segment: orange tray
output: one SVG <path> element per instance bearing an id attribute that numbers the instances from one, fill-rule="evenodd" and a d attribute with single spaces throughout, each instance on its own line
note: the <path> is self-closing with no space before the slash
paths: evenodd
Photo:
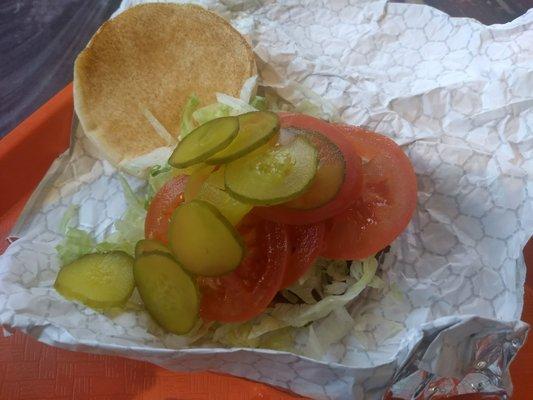
<path id="1" fill-rule="evenodd" d="M 0 338 L 0 400 L 38 400 L 45 399 L 64 400 L 68 399 L 83 400 L 186 400 L 285 400 L 302 398 L 265 385 L 238 378 L 211 373 L 179 373 L 169 371 L 148 363 L 115 357 L 72 352 L 44 345 L 21 333 L 15 333 L 12 337 Z M 32 191 L 45 174 L 52 161 L 68 147 L 73 110 L 72 85 L 68 85 L 4 138 L 0 140 L 0 231 L 0 254 L 8 245 L 5 239 Z M 516 400 L 533 399 L 533 346 L 530 340 L 519 353 L 511 368 L 515 391 L 512 398 Z M 533 282 L 528 280 L 525 292 L 525 304 L 523 319 L 531 324 L 533 320 Z M 533 242 L 530 241 L 525 252 L 527 264 L 533 268 Z M 481 400 L 481 396 L 462 396 L 461 399 Z"/>

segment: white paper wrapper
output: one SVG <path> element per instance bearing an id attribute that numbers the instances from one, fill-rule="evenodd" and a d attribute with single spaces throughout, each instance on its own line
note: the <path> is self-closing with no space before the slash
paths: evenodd
<path id="1" fill-rule="evenodd" d="M 18 328 L 49 344 L 75 350 L 110 353 L 146 360 L 174 370 L 214 370 L 272 384 L 318 399 L 379 399 L 388 388 L 400 398 L 410 399 L 417 392 L 465 393 L 474 391 L 501 392 L 510 389 L 506 366 L 525 339 L 526 325 L 519 320 L 523 304 L 524 263 L 520 252 L 533 230 L 533 11 L 506 25 L 485 26 L 473 20 L 452 18 L 430 7 L 373 1 L 277 2 L 207 2 L 203 4 L 222 14 L 250 39 L 256 53 L 264 85 L 276 88 L 279 94 L 295 104 L 305 99 L 297 85 L 304 85 L 339 110 L 342 120 L 386 134 L 404 146 L 414 165 L 419 180 L 418 209 L 406 232 L 394 243 L 383 267 L 386 278 L 402 290 L 405 300 L 398 303 L 387 289 L 366 299 L 354 330 L 331 348 L 321 362 L 287 353 L 264 350 L 197 348 L 175 350 L 185 344 L 174 336 L 160 333 L 143 310 L 109 317 L 61 298 L 52 287 L 59 265 L 54 247 L 62 240 L 57 224 L 70 204 L 80 204 L 80 226 L 102 237 L 125 209 L 115 168 L 92 156 L 89 143 L 78 130 L 70 152 L 56 161 L 29 203 L 13 234 L 19 237 L 0 258 L 0 324 L 9 329 Z M 125 1 L 118 12 L 140 1 Z"/>

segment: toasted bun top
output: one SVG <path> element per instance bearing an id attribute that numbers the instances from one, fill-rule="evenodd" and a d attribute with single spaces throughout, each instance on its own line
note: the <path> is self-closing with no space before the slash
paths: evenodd
<path id="1" fill-rule="evenodd" d="M 169 145 L 156 132 L 142 111 L 147 108 L 167 129 L 173 136 L 177 136 L 183 108 L 189 96 L 195 92 L 203 105 L 216 101 L 215 92 L 223 92 L 237 97 L 245 80 L 257 73 L 252 50 L 243 37 L 224 19 L 198 6 L 156 3 L 151 3 L 130 8 L 115 18 L 103 24 L 76 60 L 74 70 L 74 93 L 75 109 L 86 134 L 112 163 L 122 165 L 159 147 Z"/>

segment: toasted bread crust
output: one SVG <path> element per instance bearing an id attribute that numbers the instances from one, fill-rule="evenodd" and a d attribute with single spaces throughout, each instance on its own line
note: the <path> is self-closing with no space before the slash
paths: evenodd
<path id="1" fill-rule="evenodd" d="M 177 135 L 183 108 L 189 95 L 195 93 L 204 105 L 214 102 L 216 91 L 238 96 L 245 79 L 257 74 L 252 50 L 243 37 L 224 19 L 198 6 L 157 3 L 135 6 L 103 24 L 76 60 L 74 70 L 74 96 L 75 108 L 85 133 L 98 147 L 106 158 L 116 165 L 138 157 L 166 144 L 154 130 L 142 112 L 143 108 L 150 110 L 172 135 Z"/>

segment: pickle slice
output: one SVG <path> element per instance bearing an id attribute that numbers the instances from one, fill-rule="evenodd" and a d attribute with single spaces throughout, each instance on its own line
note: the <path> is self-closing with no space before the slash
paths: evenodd
<path id="1" fill-rule="evenodd" d="M 222 117 L 210 121 L 196 128 L 190 133 L 179 143 L 169 159 L 169 164 L 177 168 L 184 168 L 203 161 L 225 148 L 233 141 L 237 134 L 239 129 L 239 121 L 237 117 Z"/>
<path id="2" fill-rule="evenodd" d="M 252 209 L 251 205 L 241 202 L 230 195 L 226 192 L 224 184 L 224 166 L 220 166 L 217 171 L 212 171 L 216 166 L 208 166 L 190 175 L 184 193 L 186 203 L 195 199 L 204 200 L 216 207 L 228 220 L 234 226 Z"/>
<path id="3" fill-rule="evenodd" d="M 169 332 L 177 334 L 184 334 L 190 331 L 198 320 L 199 297 L 197 288 L 192 278 L 166 253 L 154 252 L 142 254 L 135 262 L 133 269 L 136 284 L 146 309 L 155 321 L 163 328 Z"/>
<path id="4" fill-rule="evenodd" d="M 303 131 L 299 133 L 295 130 L 296 133 L 302 135 L 314 145 L 317 150 L 318 164 L 316 174 L 312 184 L 303 194 L 283 205 L 289 207 L 299 209 L 310 209 L 317 208 L 331 201 L 337 194 L 344 183 L 345 173 L 345 161 L 342 153 L 338 147 L 329 139 L 324 135 L 315 132 Z"/>
<path id="5" fill-rule="evenodd" d="M 123 306 L 129 300 L 134 288 L 133 265 L 133 258 L 123 251 L 111 251 L 113 252 L 88 254 L 62 267 L 58 274 L 54 286 L 59 293 L 67 299 L 79 301 L 92 308 L 99 309 L 104 309 Z"/>
<path id="6" fill-rule="evenodd" d="M 234 226 L 235 226 L 241 221 L 244 216 L 250 212 L 253 206 L 249 204 L 241 202 L 230 195 L 225 190 L 218 187 L 211 182 L 209 178 L 201 187 L 196 198 L 207 202 L 216 207 L 225 218 Z"/>
<path id="7" fill-rule="evenodd" d="M 212 164 L 220 164 L 227 163 L 243 156 L 258 148 L 269 141 L 279 130 L 280 126 L 279 118 L 276 113 L 265 111 L 255 111 L 239 115 L 239 128 L 238 133 L 234 140 L 225 148 L 208 159 L 205 163 Z"/>
<path id="8" fill-rule="evenodd" d="M 156 251 L 167 253 L 171 255 L 171 251 L 162 243 L 156 240 L 150 239 L 143 239 L 138 241 L 135 247 L 135 256 L 136 258 L 145 253 Z"/>
<path id="9" fill-rule="evenodd" d="M 202 169 L 204 169 L 207 165 L 204 163 L 198 163 L 191 166 L 183 168 L 173 168 L 173 175 L 176 176 L 181 175 L 185 175 L 190 176 Z"/>
<path id="10" fill-rule="evenodd" d="M 220 189 L 226 190 L 225 189 L 225 184 L 224 180 L 225 166 L 221 166 L 215 171 L 213 171 L 207 179 L 206 182 Z"/>
<path id="11" fill-rule="evenodd" d="M 189 176 L 184 192 L 184 199 L 186 203 L 194 199 L 197 195 L 205 181 L 209 178 L 215 166 L 206 165 Z"/>
<path id="12" fill-rule="evenodd" d="M 302 137 L 297 137 L 291 142 L 285 145 L 273 147 L 263 152 L 255 152 L 232 162 L 226 165 L 225 172 L 225 185 L 230 194 L 240 201 L 255 205 L 271 205 L 283 203 L 300 195 L 312 184 L 317 168 L 317 151 L 311 143 Z"/>
<path id="13" fill-rule="evenodd" d="M 233 226 L 213 205 L 201 200 L 194 200 L 178 207 L 173 213 L 169 228 L 169 245 L 178 262 L 187 270 L 198 275 L 209 276 L 215 276 L 227 273 L 235 269 L 241 262 L 244 251 L 244 246 L 240 237 Z"/>

